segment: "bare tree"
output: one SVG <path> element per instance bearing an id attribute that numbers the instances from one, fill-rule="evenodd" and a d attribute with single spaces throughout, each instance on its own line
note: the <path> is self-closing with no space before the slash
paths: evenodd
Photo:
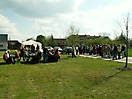
<path id="1" fill-rule="evenodd" d="M 79 31 L 78 27 L 77 29 L 75 25 L 74 26 L 72 22 L 67 31 L 68 36 L 66 40 L 68 45 L 76 45 L 74 44 L 78 43 L 79 39 L 78 35 Z"/>
<path id="2" fill-rule="evenodd" d="M 130 25 L 131 19 L 129 17 L 129 13 L 125 16 L 123 16 L 123 18 L 124 26 L 122 28 L 122 26 L 119 21 L 118 24 L 120 27 L 122 32 L 125 33 L 126 33 L 126 62 L 125 67 L 129 66 L 128 65 L 128 38 L 129 36 L 128 35 L 132 28 Z"/>

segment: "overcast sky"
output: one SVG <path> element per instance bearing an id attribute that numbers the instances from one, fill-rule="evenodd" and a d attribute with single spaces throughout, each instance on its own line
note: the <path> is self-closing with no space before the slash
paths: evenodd
<path id="1" fill-rule="evenodd" d="M 41 34 L 42 35 L 47 36 L 45 37 L 52 35 L 56 38 L 63 38 L 67 36 L 66 32 L 71 24 L 72 22 L 77 29 L 79 29 L 79 34 L 85 34 L 93 36 L 94 35 L 98 35 L 105 32 L 110 34 L 109 36 L 112 38 L 116 36 L 118 36 L 121 31 L 121 29 L 119 26 L 117 21 L 119 21 L 123 28 L 124 24 L 121 22 L 123 22 L 123 16 L 127 15 L 129 12 L 131 19 L 132 17 L 132 1 L 130 0 L 0 0 L 0 33 L 8 33 L 10 39 L 18 39 L 22 41 L 24 41 L 29 38 L 31 37 L 35 38 L 36 36 Z M 131 32 L 130 32 L 128 37 L 132 36 Z"/>

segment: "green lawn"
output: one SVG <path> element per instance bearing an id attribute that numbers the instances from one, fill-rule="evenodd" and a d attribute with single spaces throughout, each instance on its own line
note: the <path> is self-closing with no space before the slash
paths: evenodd
<path id="1" fill-rule="evenodd" d="M 68 55 L 62 55 L 60 61 L 56 63 L 50 63 L 28 64 L 23 64 L 19 63 L 7 65 L 0 65 L 0 99 L 78 99 L 127 99 L 131 99 L 132 95 L 132 90 L 131 92 L 132 86 L 132 71 L 127 71 L 129 70 L 123 71 L 122 71 L 115 69 L 120 66 L 124 66 L 126 64 L 124 63 L 120 63 L 111 61 L 107 61 L 99 59 L 95 59 L 87 58 L 82 57 L 72 58 Z M 132 64 L 129 64 L 129 66 L 132 66 Z M 4 60 L 0 60 L 1 62 Z"/>
<path id="2" fill-rule="evenodd" d="M 132 48 L 128 50 L 128 56 L 131 57 L 132 57 Z"/>

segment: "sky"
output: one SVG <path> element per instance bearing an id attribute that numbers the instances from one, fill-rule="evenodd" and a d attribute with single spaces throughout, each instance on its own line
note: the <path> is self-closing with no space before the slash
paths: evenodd
<path id="1" fill-rule="evenodd" d="M 75 28 L 79 30 L 78 34 L 83 35 L 90 35 L 92 36 L 97 35 L 95 36 L 102 35 L 107 35 L 111 38 L 115 38 L 115 37 L 120 35 L 121 31 L 121 30 L 125 31 L 124 27 L 125 27 L 124 20 L 126 20 L 127 15 L 129 14 L 129 20 L 130 18 L 129 25 L 131 29 L 132 7 L 131 8 L 132 1 L 130 0 L 0 0 L 0 34 L 1 34 L 5 33 L 9 35 L 9 39 L 16 40 L 24 41 L 28 39 L 28 38 L 32 38 L 36 39 L 37 35 L 42 35 L 46 37 L 53 35 L 54 38 L 64 38 L 68 35 L 67 31 L 72 23 L 75 27 Z M 129 38 L 131 38 L 132 36 L 131 30 L 129 33 Z M 125 32 L 123 33 L 126 34 Z"/>

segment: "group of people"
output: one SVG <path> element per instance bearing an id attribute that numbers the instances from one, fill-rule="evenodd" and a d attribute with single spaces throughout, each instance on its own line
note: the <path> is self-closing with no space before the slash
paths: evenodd
<path id="1" fill-rule="evenodd" d="M 16 52 L 12 54 L 11 55 L 10 50 L 6 51 L 3 56 L 4 61 L 9 64 L 14 63 L 17 61 L 21 61 L 22 57 L 23 59 L 23 61 L 28 61 L 26 62 L 30 61 L 32 63 L 39 63 L 40 60 L 43 56 L 43 62 L 57 62 L 58 60 L 59 58 L 60 60 L 60 52 L 59 52 L 57 48 L 57 50 L 53 50 L 52 52 L 47 49 L 48 48 L 43 47 L 43 49 L 42 49 L 43 51 L 41 51 L 39 46 L 37 44 L 36 48 L 33 44 L 32 46 L 24 46 L 26 47 L 21 46 L 19 49 L 19 53 L 16 49 L 15 51 Z"/>
<path id="2" fill-rule="evenodd" d="M 36 48 L 33 44 L 32 46 L 24 46 L 26 47 L 21 46 L 19 49 L 19 53 L 16 49 L 15 52 L 13 55 L 10 53 L 10 50 L 8 50 L 4 53 L 3 58 L 5 62 L 9 64 L 11 63 L 15 63 L 17 61 L 21 61 L 21 58 L 23 58 L 23 61 L 30 61 L 29 60 L 32 56 L 32 60 L 31 58 L 30 62 L 38 63 L 43 56 L 43 62 L 47 63 L 48 62 L 57 62 L 60 58 L 60 51 L 59 53 L 58 49 L 50 51 L 51 50 L 49 50 L 45 47 L 42 48 L 43 51 L 41 51 L 39 46 L 37 44 Z M 72 58 L 75 57 L 77 56 L 75 55 L 87 53 L 90 55 L 99 55 L 104 58 L 112 58 L 114 61 L 114 59 L 118 59 L 126 57 L 126 46 L 125 44 L 119 45 L 121 44 L 115 45 L 117 44 L 111 44 L 97 45 L 93 44 L 95 45 L 87 46 L 82 45 L 74 47 L 73 45 L 72 50 Z"/>
<path id="3" fill-rule="evenodd" d="M 126 57 L 126 45 L 124 44 L 120 45 L 122 44 L 115 45 L 117 44 L 111 44 L 97 45 L 93 44 L 95 45 L 87 46 L 82 45 L 78 47 L 74 47 L 76 48 L 76 56 L 77 54 L 81 54 L 88 53 L 89 55 L 93 55 L 91 54 L 95 55 L 99 55 L 104 58 L 112 58 L 114 61 L 114 59 L 118 59 Z"/>
<path id="4" fill-rule="evenodd" d="M 54 50 L 51 50 L 51 51 L 44 47 L 43 48 L 43 61 L 46 62 L 57 62 L 58 60 L 59 58 L 60 60 L 60 53 L 58 49 Z"/>
<path id="5" fill-rule="evenodd" d="M 8 50 L 4 53 L 3 57 L 4 61 L 8 64 L 12 64 L 10 63 L 15 64 L 16 61 L 18 61 L 20 56 L 19 55 L 18 51 L 16 49 L 15 52 L 13 55 L 11 55 L 10 50 Z"/>

